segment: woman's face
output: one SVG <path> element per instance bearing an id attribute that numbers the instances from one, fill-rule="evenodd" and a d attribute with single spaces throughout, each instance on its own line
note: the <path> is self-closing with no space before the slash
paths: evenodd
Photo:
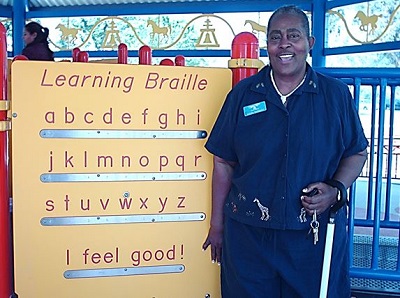
<path id="1" fill-rule="evenodd" d="M 271 22 L 268 34 L 267 48 L 271 65 L 274 71 L 274 74 L 282 76 L 292 76 L 298 74 L 303 77 L 306 66 L 306 59 L 308 54 L 314 43 L 314 38 L 308 36 L 302 25 L 302 20 L 299 16 L 288 14 L 283 14 L 275 17 Z"/>
<path id="2" fill-rule="evenodd" d="M 27 45 L 33 42 L 35 39 L 37 35 L 37 33 L 32 33 L 32 34 L 25 29 L 24 31 L 23 38 L 25 45 Z"/>

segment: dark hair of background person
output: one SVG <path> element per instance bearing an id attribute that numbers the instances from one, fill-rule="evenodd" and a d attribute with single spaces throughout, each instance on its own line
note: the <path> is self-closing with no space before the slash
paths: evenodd
<path id="1" fill-rule="evenodd" d="M 30 43 L 25 45 L 25 47 L 22 52 L 22 55 L 24 55 L 30 60 L 54 61 L 54 53 L 50 50 L 49 45 L 48 39 L 49 33 L 49 29 L 42 26 L 36 22 L 31 22 L 25 25 L 25 30 L 30 34 L 36 33 L 35 39 Z"/>

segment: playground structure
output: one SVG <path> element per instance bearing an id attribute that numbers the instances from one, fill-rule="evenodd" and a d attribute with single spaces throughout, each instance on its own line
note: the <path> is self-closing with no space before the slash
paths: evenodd
<path id="1" fill-rule="evenodd" d="M 371 141 L 367 172 L 366 194 L 362 197 L 357 197 L 357 192 L 361 186 L 357 181 L 350 191 L 351 204 L 350 209 L 349 234 L 353 240 L 351 250 L 353 258 L 351 272 L 355 288 L 364 288 L 372 280 L 380 283 L 376 288 L 385 288 L 385 282 L 391 281 L 395 284 L 394 289 L 387 288 L 387 292 L 397 292 L 399 279 L 399 264 L 398 239 L 399 235 L 398 200 L 397 184 L 392 181 L 392 171 L 394 166 L 393 159 L 396 148 L 396 138 L 393 133 L 395 109 L 394 104 L 390 104 L 389 115 L 389 129 L 385 124 L 385 100 L 378 100 L 386 97 L 386 90 L 390 89 L 391 94 L 390 101 L 394 101 L 396 88 L 400 86 L 400 74 L 398 70 L 346 69 L 329 69 L 321 68 L 320 71 L 344 80 L 348 85 L 352 87 L 355 99 L 358 105 L 360 94 L 360 88 L 364 86 L 370 87 L 376 113 L 371 113 L 371 129 L 374 133 L 370 140 Z M 260 66 L 256 54 L 258 52 L 257 41 L 252 35 L 246 35 L 248 46 L 241 49 L 236 57 L 235 47 L 243 45 L 234 40 L 232 44 L 232 58 L 229 64 L 233 74 L 232 81 L 233 85 L 243 78 L 255 73 Z M 9 193 L 4 193 L 1 201 L 3 207 L 0 214 L 4 215 L 1 235 L 9 238 L 10 225 L 7 225 Z M 6 104 L 2 105 L 2 119 L 5 129 L 1 132 L 3 144 L 8 144 L 9 120 L 7 115 L 10 110 L 9 100 L 5 100 Z M 151 65 L 151 50 L 147 46 L 139 50 L 139 64 Z M 127 48 L 121 43 L 118 49 L 117 64 L 127 64 Z M 89 62 L 87 53 L 74 49 L 73 55 L 73 62 Z M 159 64 L 163 65 L 184 66 L 184 56 L 177 56 L 174 61 L 166 59 Z M 2 255 L 4 267 L 0 268 L 5 275 L 12 271 L 12 265 L 7 253 Z M 6 297 L 12 291 L 11 276 L 3 280 L 6 291 L 2 297 Z M 8 185 L 8 169 L 3 174 L 2 184 Z M 368 230 L 369 234 L 360 236 L 356 231 L 361 228 Z M 8 165 L 6 148 L 5 150 L 3 164 L 6 170 Z M 359 204 L 366 202 L 366 207 L 360 215 Z M 389 236 L 382 236 L 384 230 L 390 231 Z M 2 98 L 6 99 L 7 92 L 3 90 Z M 362 255 L 358 252 L 368 250 L 368 253 Z M 3 86 L 7 86 L 7 80 L 3 80 Z M 390 132 L 386 136 L 385 128 Z M 2 55 L 6 57 L 2 61 L 7 60 L 7 55 Z M 8 249 L 7 243 L 4 249 Z M 4 74 L 8 73 L 3 70 Z"/>
<path id="2" fill-rule="evenodd" d="M 2 183 L 8 184 L 2 190 L 2 203 L 7 202 L 12 195 L 13 206 L 13 234 L 11 230 L 9 207 L 2 205 L 3 219 L 10 225 L 2 225 L 3 244 L 1 274 L 5 276 L 2 282 L 0 297 L 11 297 L 14 293 L 22 297 L 41 297 L 46 294 L 61 297 L 76 296 L 83 291 L 89 296 L 106 297 L 116 293 L 124 294 L 135 289 L 138 293 L 156 295 L 163 290 L 176 297 L 184 297 L 206 288 L 204 295 L 216 296 L 218 292 L 218 268 L 205 261 L 209 257 L 201 252 L 199 235 L 206 233 L 210 199 L 202 191 L 208 192 L 211 162 L 204 163 L 206 172 L 195 173 L 186 159 L 190 152 L 204 150 L 202 141 L 206 136 L 225 96 L 231 86 L 231 71 L 223 69 L 186 68 L 183 56 L 162 60 L 159 67 L 151 65 L 151 52 L 149 46 L 139 49 L 141 65 L 123 66 L 127 64 L 127 47 L 120 43 L 116 64 L 107 60 L 91 64 L 86 53 L 77 49 L 73 49 L 71 62 L 30 62 L 23 56 L 15 56 L 11 65 L 11 100 L 7 98 L 7 80 L 9 60 L 5 54 L 2 65 L 3 76 L 4 123 L 13 123 L 13 129 L 4 125 L 2 148 L 4 152 L 3 176 Z M 77 184 L 56 178 L 61 173 L 52 173 L 57 167 L 57 154 L 65 150 L 83 150 L 84 154 L 96 155 L 99 148 L 110 148 L 109 158 L 120 155 L 119 149 L 125 146 L 110 146 L 108 139 L 114 139 L 113 144 L 131 142 L 129 147 L 144 151 L 135 166 L 140 169 L 150 167 L 158 153 L 152 152 L 163 147 L 163 154 L 159 156 L 158 169 L 151 172 L 104 173 L 100 170 L 90 178 L 85 178 Z M 159 210 L 150 214 L 127 214 L 122 211 L 113 209 L 110 199 L 99 198 L 102 211 L 93 217 L 89 204 L 70 213 L 68 202 L 63 213 L 76 216 L 61 216 L 56 197 L 58 191 L 65 192 L 63 182 L 81 189 L 82 182 L 89 185 L 95 183 L 97 187 L 86 189 L 91 202 L 95 202 L 96 192 L 100 197 L 123 186 L 123 194 L 118 200 L 124 204 L 135 198 L 135 192 L 146 191 L 152 202 L 151 194 L 159 189 L 167 193 L 165 199 L 160 198 Z M 146 104 L 143 112 L 159 110 L 158 122 L 146 117 L 146 123 L 138 124 L 139 130 L 122 130 L 119 124 L 112 124 L 112 114 L 121 109 L 125 110 L 121 120 L 130 123 L 126 110 L 132 114 L 144 103 L 157 98 L 160 102 L 166 99 L 171 103 L 166 106 Z M 232 69 L 251 68 L 253 72 L 258 70 L 254 66 L 258 56 L 257 40 L 250 34 L 238 35 Z M 44 160 L 29 157 L 21 150 L 26 139 L 17 131 L 32 128 L 31 136 L 36 135 L 37 140 L 32 145 L 42 143 L 34 152 L 43 157 L 49 154 L 49 169 L 38 176 L 24 177 L 24 168 L 36 168 Z M 140 228 L 130 229 L 132 223 L 147 227 L 145 239 L 149 246 L 140 246 L 130 254 L 131 266 L 117 264 L 125 262 L 123 252 L 129 249 L 130 242 L 121 243 L 121 237 L 141 239 Z M 197 115 L 202 111 L 202 125 L 207 131 L 190 135 L 190 123 L 182 120 L 192 118 L 191 113 L 183 110 L 187 98 L 199 105 Z M 57 125 L 57 116 L 51 120 L 53 112 L 61 107 L 51 107 L 54 97 L 66 107 L 65 118 L 72 126 Z M 166 246 L 156 242 L 163 235 L 171 243 L 167 231 L 182 229 L 180 222 L 187 222 L 192 228 L 183 228 L 175 242 Z M 41 101 L 46 105 L 36 105 L 33 99 L 27 106 L 22 99 L 26 90 L 35 94 L 42 93 Z M 91 127 L 90 119 L 104 109 L 108 109 L 94 131 L 78 128 L 84 125 Z M 18 80 L 21 75 L 36 78 L 42 75 L 41 82 L 20 88 Z M 45 210 L 35 210 L 41 203 L 35 200 L 23 200 L 34 187 L 36 199 L 47 197 Z M 90 161 L 81 168 L 76 164 L 63 176 L 77 177 L 91 165 Z M 146 142 L 173 144 L 175 139 L 183 139 L 179 145 L 179 155 L 175 157 L 175 146 L 147 146 Z M 188 200 L 182 196 L 182 191 L 189 199 L 191 190 L 203 199 L 190 208 Z M 76 126 L 81 108 L 69 101 L 73 98 L 82 102 L 85 122 Z M 162 120 L 180 105 L 177 123 Z M 106 80 L 110 80 L 110 84 L 94 83 L 88 70 Z M 178 200 L 173 207 L 168 207 L 167 200 L 177 191 Z M 140 209 L 151 209 L 151 202 L 140 197 Z M 150 136 L 146 132 L 149 127 L 164 126 L 173 127 L 167 130 L 150 130 Z M 152 279 L 138 277 L 130 281 L 120 276 L 151 275 Z M 197 276 L 205 269 L 208 277 L 199 285 Z M 105 231 L 115 227 L 119 230 L 110 240 Z M 99 243 L 100 247 L 93 244 L 93 240 L 85 247 L 75 248 L 90 238 Z M 52 249 L 35 248 L 34 243 L 47 243 Z M 85 76 L 88 81 L 79 85 L 70 82 Z M 65 270 L 59 271 L 59 253 L 63 250 L 65 255 L 60 261 Z M 127 182 L 141 181 L 134 192 Z M 61 195 L 68 201 L 79 195 L 70 193 Z M 87 106 L 85 100 L 97 98 L 94 107 Z M 75 263 L 79 256 L 78 250 L 83 250 L 83 263 Z M 13 178 L 11 178 L 8 159 L 12 156 Z M 167 185 L 176 181 L 180 181 L 179 186 L 172 189 Z M 176 212 L 163 213 L 164 208 L 176 208 Z M 64 142 L 64 138 L 71 139 L 74 149 Z M 238 76 L 247 74 L 235 71 L 235 82 L 239 81 Z M 160 277 L 173 280 L 166 283 L 157 281 Z M 52 80 L 51 73 L 65 73 Z M 80 287 L 65 286 L 71 283 L 81 283 Z M 44 124 L 36 115 L 46 115 Z M 121 285 L 117 291 L 112 285 L 114 281 Z M 181 119 L 186 130 L 178 130 Z M 78 135 L 95 132 L 94 137 Z M 69 131 L 69 136 L 53 135 Z M 30 275 L 38 277 L 32 285 Z M 30 226 L 29 232 L 25 235 L 26 223 Z M 114 245 L 113 249 L 105 248 L 110 242 Z M 158 290 L 151 286 L 154 281 L 158 284 Z M 2 43 L 4 47 L 4 27 L 2 31 Z M 152 233 L 162 233 L 156 237 L 150 237 Z M 181 282 L 185 282 L 186 290 L 182 290 Z M 149 262 L 153 262 L 153 266 L 142 266 Z M 33 118 L 23 116 L 32 112 Z M 143 85 L 145 92 L 136 89 Z M 74 93 L 78 85 L 80 95 Z M 155 188 L 152 184 L 166 184 Z M 66 240 L 66 247 L 58 247 Z M 49 265 L 46 274 L 40 274 Z M 68 69 L 72 70 L 72 75 L 67 75 Z M 161 96 L 164 92 L 173 96 Z M 12 146 L 8 144 L 12 134 Z M 175 94 L 177 88 L 182 95 Z M 97 181 L 99 176 L 106 180 Z M 166 83 L 162 86 L 160 77 Z M 96 264 L 103 264 L 100 270 Z M 99 284 L 93 288 L 93 281 Z M 61 288 L 63 293 L 55 294 Z M 51 193 L 44 194 L 52 187 Z M 187 183 L 195 183 L 188 188 Z M 125 222 L 121 226 L 120 217 Z M 70 238 L 72 230 L 75 236 Z M 252 61 L 250 66 L 246 60 Z M 35 124 L 27 124 L 32 120 Z"/>

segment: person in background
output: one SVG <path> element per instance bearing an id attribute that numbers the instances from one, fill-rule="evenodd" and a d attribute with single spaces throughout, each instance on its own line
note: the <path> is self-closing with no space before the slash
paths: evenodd
<path id="1" fill-rule="evenodd" d="M 341 81 L 321 74 L 313 70 L 306 60 L 315 40 L 310 34 L 309 21 L 306 14 L 296 6 L 283 6 L 272 13 L 267 26 L 267 48 L 270 65 L 266 66 L 256 74 L 240 81 L 229 93 L 205 145 L 206 149 L 214 155 L 212 182 L 212 209 L 209 232 L 202 247 L 205 251 L 210 245 L 211 261 L 221 265 L 221 290 L 223 298 L 319 298 L 326 231 L 330 208 L 340 200 L 339 191 L 346 191 L 360 174 L 367 157 L 367 141 L 351 94 L 347 85 Z M 346 231 L 347 209 L 342 207 L 336 215 L 336 220 L 328 294 L 329 298 L 350 298 L 349 259 L 348 241 Z M 320 224 L 314 229 L 310 228 L 311 221 Z M 315 190 L 314 195 L 304 194 Z"/>
<path id="2" fill-rule="evenodd" d="M 25 46 L 21 54 L 25 56 L 30 60 L 54 61 L 54 53 L 50 49 L 48 43 L 49 29 L 42 27 L 39 23 L 35 22 L 31 22 L 25 25 L 23 37 Z"/>

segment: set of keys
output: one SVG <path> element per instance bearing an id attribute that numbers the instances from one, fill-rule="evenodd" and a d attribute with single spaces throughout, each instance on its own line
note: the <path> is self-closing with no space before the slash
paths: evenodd
<path id="1" fill-rule="evenodd" d="M 317 219 L 317 214 L 316 210 L 314 210 L 312 220 L 310 224 L 310 228 L 311 226 L 309 233 L 312 231 L 314 239 L 314 245 L 316 245 L 318 241 L 318 235 L 319 223 Z M 319 193 L 317 188 L 313 188 L 311 191 L 307 192 L 304 190 L 302 191 L 302 195 L 311 197 Z M 306 222 L 305 215 L 302 216 L 300 216 L 300 221 L 302 222 Z"/>
<path id="2" fill-rule="evenodd" d="M 318 241 L 318 235 L 319 223 L 317 219 L 317 214 L 315 209 L 314 211 L 312 221 L 311 220 L 310 226 L 311 228 L 309 234 L 312 231 L 314 239 L 314 245 L 316 245 Z"/>

